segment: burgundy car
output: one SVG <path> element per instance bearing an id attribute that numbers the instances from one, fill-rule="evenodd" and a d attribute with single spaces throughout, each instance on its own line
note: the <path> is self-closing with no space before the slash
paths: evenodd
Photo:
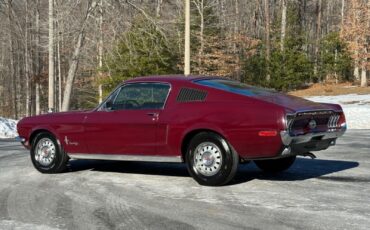
<path id="1" fill-rule="evenodd" d="M 271 172 L 278 172 L 288 169 L 293 163 L 298 155 L 310 155 L 310 151 L 324 150 L 335 143 L 337 138 L 346 131 L 346 123 L 344 114 L 340 105 L 318 103 L 266 89 L 258 88 L 225 78 L 205 77 L 162 76 L 137 78 L 125 82 L 117 87 L 104 102 L 95 109 L 87 111 L 56 113 L 24 118 L 18 124 L 18 132 L 23 145 L 30 150 L 32 161 L 36 169 L 43 173 L 55 173 L 62 172 L 70 159 L 126 160 L 131 161 L 185 162 L 189 172 L 198 183 L 205 185 L 222 185 L 229 182 L 234 177 L 239 163 L 253 160 L 260 169 Z"/>

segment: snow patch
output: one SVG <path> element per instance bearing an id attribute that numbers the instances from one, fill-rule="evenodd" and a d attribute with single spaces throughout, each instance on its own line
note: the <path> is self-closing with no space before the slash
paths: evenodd
<path id="1" fill-rule="evenodd" d="M 10 119 L 8 119 L 0 117 L 0 138 L 13 138 L 17 136 L 18 136 L 17 131 L 17 130 L 16 126 L 18 121 Z"/>
<path id="2" fill-rule="evenodd" d="M 341 105 L 345 114 L 347 122 L 347 127 L 350 129 L 370 129 L 370 95 L 366 95 L 348 94 L 349 95 L 326 96 L 320 96 L 306 97 L 306 99 L 317 102 L 324 103 L 333 103 Z"/>

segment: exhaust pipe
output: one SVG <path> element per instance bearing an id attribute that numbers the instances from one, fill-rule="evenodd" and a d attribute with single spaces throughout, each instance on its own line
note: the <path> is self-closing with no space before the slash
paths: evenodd
<path id="1" fill-rule="evenodd" d="M 306 153 L 299 154 L 300 156 L 309 157 L 312 159 L 318 158 L 314 155 L 314 154 L 310 152 L 306 152 Z"/>

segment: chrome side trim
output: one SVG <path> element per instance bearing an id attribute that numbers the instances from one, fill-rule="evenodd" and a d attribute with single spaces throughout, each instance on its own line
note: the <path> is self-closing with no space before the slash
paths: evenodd
<path id="1" fill-rule="evenodd" d="M 83 159 L 98 160 L 102 160 L 123 161 L 135 161 L 154 162 L 172 162 L 179 163 L 183 162 L 181 156 L 156 156 L 136 155 L 116 154 L 91 154 L 75 153 L 71 153 L 73 154 L 68 154 L 69 157 L 73 159 Z"/>

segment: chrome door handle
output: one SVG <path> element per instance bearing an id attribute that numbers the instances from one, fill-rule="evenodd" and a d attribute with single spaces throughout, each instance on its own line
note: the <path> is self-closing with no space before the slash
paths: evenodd
<path id="1" fill-rule="evenodd" d="M 149 116 L 156 117 L 156 119 L 159 115 L 159 113 L 154 112 L 150 112 L 146 114 Z"/>

